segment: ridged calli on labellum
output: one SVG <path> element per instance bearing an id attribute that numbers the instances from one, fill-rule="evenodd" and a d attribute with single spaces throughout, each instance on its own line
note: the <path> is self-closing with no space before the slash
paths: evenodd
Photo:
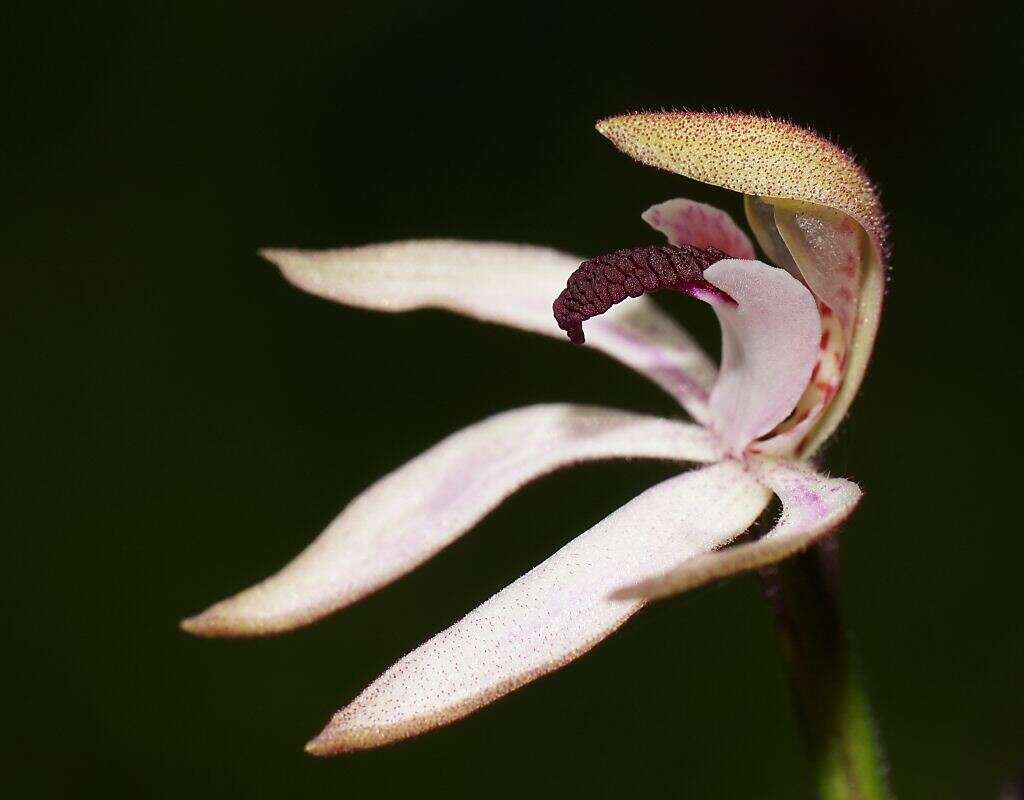
<path id="1" fill-rule="evenodd" d="M 315 621 L 380 589 L 435 555 L 526 483 L 562 467 L 597 459 L 648 458 L 698 465 L 643 492 L 447 629 L 402 658 L 339 712 L 306 748 L 316 755 L 380 746 L 454 721 L 578 657 L 607 637 L 650 600 L 784 559 L 837 529 L 862 496 L 855 483 L 815 473 L 809 461 L 842 420 L 862 381 L 877 330 L 885 281 L 885 228 L 881 208 L 869 180 L 848 154 L 808 131 L 776 119 L 729 113 L 644 113 L 603 119 L 596 128 L 621 150 L 643 163 L 744 194 L 748 222 L 769 263 L 756 260 L 753 244 L 724 211 L 680 198 L 651 207 L 642 217 L 669 239 L 666 245 L 631 248 L 588 260 L 536 246 L 444 240 L 409 241 L 324 251 L 270 250 L 263 253 L 299 288 L 346 305 L 391 312 L 440 307 L 479 319 L 589 344 L 646 376 L 676 399 L 694 423 L 584 405 L 538 405 L 504 412 L 461 430 L 380 480 L 352 501 L 315 541 L 279 573 L 183 622 L 184 629 L 201 636 L 250 636 L 283 632 Z M 644 294 L 677 290 L 711 305 L 722 327 L 722 358 L 718 370 L 689 336 Z M 781 500 L 782 516 L 763 537 L 733 545 L 775 497 Z"/>

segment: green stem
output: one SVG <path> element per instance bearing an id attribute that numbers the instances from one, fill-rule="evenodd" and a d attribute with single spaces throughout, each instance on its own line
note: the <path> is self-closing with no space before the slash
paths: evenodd
<path id="1" fill-rule="evenodd" d="M 882 755 L 863 687 L 849 660 L 847 644 L 842 628 L 836 588 L 836 544 L 833 540 L 788 561 L 762 571 L 761 576 L 766 596 L 774 611 L 779 638 L 788 670 L 797 712 L 814 767 L 818 796 L 823 800 L 889 800 L 892 796 L 886 777 Z"/>

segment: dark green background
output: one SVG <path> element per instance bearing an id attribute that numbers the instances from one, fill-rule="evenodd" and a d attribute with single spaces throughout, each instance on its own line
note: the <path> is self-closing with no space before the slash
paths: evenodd
<path id="1" fill-rule="evenodd" d="M 344 309 L 296 292 L 254 254 L 259 245 L 325 246 L 430 235 L 529 241 L 589 254 L 658 239 L 638 219 L 649 203 L 684 195 L 740 212 L 740 197 L 632 164 L 592 130 L 596 117 L 638 108 L 719 107 L 769 111 L 818 128 L 856 151 L 882 188 L 894 231 L 893 278 L 873 371 L 827 462 L 865 487 L 868 499 L 844 533 L 844 602 L 902 798 L 987 798 L 1024 766 L 1018 441 L 1020 336 L 1010 308 L 1019 304 L 1021 136 L 1014 106 L 1021 79 L 1014 29 L 998 7 L 858 3 L 836 10 L 822 4 L 510 5 L 502 10 L 485 3 L 119 3 L 16 6 L 4 12 L 3 214 L 5 393 L 5 651 L 4 778 L 22 797 L 221 797 L 564 796 L 805 797 L 805 765 L 769 615 L 750 576 L 657 605 L 588 657 L 455 726 L 381 751 L 322 761 L 304 755 L 301 744 L 383 668 L 671 469 L 660 464 L 593 465 L 531 485 L 442 555 L 389 589 L 310 629 L 267 641 L 205 642 L 180 634 L 177 620 L 279 568 L 368 483 L 462 425 L 517 405 L 563 399 L 675 414 L 660 391 L 595 353 L 433 312 L 394 317 Z M 666 301 L 716 351 L 717 330 L 706 308 Z"/>

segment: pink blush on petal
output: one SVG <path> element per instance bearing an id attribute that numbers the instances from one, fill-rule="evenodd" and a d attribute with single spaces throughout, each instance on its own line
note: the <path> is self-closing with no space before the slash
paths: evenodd
<path id="1" fill-rule="evenodd" d="M 726 212 L 709 205 L 681 198 L 676 198 L 651 207 L 642 214 L 642 219 L 652 227 L 664 234 L 670 243 L 677 246 L 689 245 L 703 249 L 715 248 L 735 258 L 752 259 L 756 256 L 748 236 L 737 226 Z"/>

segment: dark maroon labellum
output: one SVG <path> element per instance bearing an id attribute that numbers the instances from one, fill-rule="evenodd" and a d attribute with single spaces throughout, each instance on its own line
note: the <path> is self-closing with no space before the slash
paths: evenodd
<path id="1" fill-rule="evenodd" d="M 713 264 L 731 256 L 714 248 L 700 248 L 689 245 L 678 246 L 660 245 L 623 249 L 585 261 L 568 277 L 567 286 L 553 303 L 554 318 L 574 344 L 584 344 L 583 322 L 604 312 L 627 297 L 638 297 L 646 293 L 662 290 L 674 290 L 689 294 L 711 294 L 730 300 L 726 295 L 703 278 L 704 271 Z"/>

